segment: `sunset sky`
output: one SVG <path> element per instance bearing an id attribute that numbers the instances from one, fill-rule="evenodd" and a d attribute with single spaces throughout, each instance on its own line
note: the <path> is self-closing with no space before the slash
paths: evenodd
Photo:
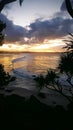
<path id="1" fill-rule="evenodd" d="M 63 40 L 65 39 L 69 32 L 72 33 L 73 33 L 73 20 L 69 15 L 66 9 L 65 3 L 64 0 L 24 0 L 22 6 L 20 7 L 18 0 L 16 1 L 18 2 L 14 2 L 7 5 L 5 7 L 0 15 L 0 19 L 4 21 L 5 22 L 7 26 L 3 33 L 5 33 L 5 43 L 1 46 L 0 47 L 0 51 L 15 52 L 23 52 L 27 51 L 32 52 L 51 52 L 53 51 L 58 52 L 62 51 L 62 48 L 64 44 Z M 71 0 L 71 1 L 73 5 L 73 0 Z"/>

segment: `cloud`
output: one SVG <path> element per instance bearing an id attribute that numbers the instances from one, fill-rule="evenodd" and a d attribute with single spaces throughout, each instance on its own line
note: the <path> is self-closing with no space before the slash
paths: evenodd
<path id="1" fill-rule="evenodd" d="M 69 31 L 71 34 L 73 31 L 73 20 L 69 19 L 64 19 L 60 17 L 55 17 L 57 18 L 53 18 L 49 20 L 40 21 L 39 19 L 32 23 L 31 23 L 29 27 L 32 29 L 30 30 L 29 31 L 28 36 L 30 37 L 34 37 L 40 41 L 41 42 L 42 41 L 43 43 L 44 39 L 60 38 L 67 35 Z"/>
<path id="2" fill-rule="evenodd" d="M 6 37 L 5 37 L 8 42 L 13 42 L 20 41 L 26 36 L 27 32 L 28 31 L 24 28 L 18 25 L 14 25 L 14 23 L 10 20 L 8 18 L 7 19 L 5 15 L 1 14 L 0 15 L 0 20 L 1 20 L 6 23 L 7 27 L 6 25 L 6 28 L 4 32 L 6 35 Z"/>
<path id="3" fill-rule="evenodd" d="M 29 28 L 31 28 L 31 30 L 29 30 L 28 35 L 29 39 L 31 37 L 35 37 L 35 41 L 40 42 L 44 42 L 45 39 L 52 39 L 61 38 L 67 35 L 69 34 L 67 33 L 73 33 L 73 20 L 69 18 L 69 14 L 65 11 L 67 10 L 66 8 L 65 1 L 64 1 L 61 6 L 60 11 L 55 13 L 51 19 L 47 20 L 40 19 L 40 18 L 35 20 L 34 22 L 29 25 Z M 73 4 L 73 0 L 71 0 L 72 6 Z"/>
<path id="4" fill-rule="evenodd" d="M 38 43 L 42 43 L 46 40 L 44 39 L 55 39 L 59 38 L 58 39 L 63 37 L 67 35 L 69 34 L 67 33 L 73 33 L 73 20 L 67 17 L 62 16 L 64 15 L 63 10 L 65 10 L 65 3 L 64 1 L 61 7 L 61 11 L 56 13 L 51 19 L 46 20 L 40 19 L 42 18 L 37 19 L 26 28 L 22 27 L 23 26 L 16 25 L 12 22 L 14 21 L 9 20 L 4 14 L 0 14 L 0 19 L 5 22 L 7 26 L 4 32 L 6 35 L 5 40 L 6 38 L 6 41 L 10 43 L 15 42 L 15 43 L 18 42 L 20 44 L 28 44 L 32 43 L 33 44 Z M 28 28 L 30 29 L 27 29 Z"/>
<path id="5" fill-rule="evenodd" d="M 60 11 L 66 11 L 67 10 L 66 7 L 65 0 L 64 1 L 62 4 L 60 9 L 62 10 Z M 73 0 L 70 0 L 72 4 L 73 6 Z"/>

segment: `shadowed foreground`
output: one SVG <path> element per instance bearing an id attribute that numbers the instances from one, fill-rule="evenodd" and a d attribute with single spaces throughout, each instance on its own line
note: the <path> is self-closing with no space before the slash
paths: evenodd
<path id="1" fill-rule="evenodd" d="M 59 129 L 64 130 L 62 129 L 66 130 L 68 128 L 71 130 L 73 129 L 72 121 L 71 117 L 73 117 L 73 112 L 72 108 L 73 108 L 71 105 L 70 107 L 71 103 L 69 106 L 68 110 L 66 110 L 62 107 L 61 106 L 57 106 L 53 108 L 51 106 L 47 106 L 41 103 L 33 96 L 32 95 L 30 99 L 26 101 L 25 98 L 23 98 L 19 96 L 15 95 L 4 97 L 4 95 L 0 95 L 0 128 L 1 130 L 5 129 L 10 130 L 14 129 L 15 130 L 15 129 L 28 130 L 28 129 L 35 130 L 35 129 L 38 130 L 38 129 L 40 130 L 44 129 L 45 130 L 61 130 Z"/>

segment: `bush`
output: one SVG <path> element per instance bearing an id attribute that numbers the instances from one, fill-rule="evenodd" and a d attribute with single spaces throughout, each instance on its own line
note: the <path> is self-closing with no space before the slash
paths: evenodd
<path id="1" fill-rule="evenodd" d="M 1 63 L 0 66 L 0 88 L 2 88 L 4 86 L 8 85 L 10 82 L 15 80 L 16 78 L 12 76 L 7 72 L 5 72 L 4 67 Z"/>

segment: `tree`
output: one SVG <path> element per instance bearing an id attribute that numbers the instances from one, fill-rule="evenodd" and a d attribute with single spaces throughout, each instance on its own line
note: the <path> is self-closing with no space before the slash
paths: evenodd
<path id="1" fill-rule="evenodd" d="M 65 0 L 67 10 L 71 17 L 73 18 L 73 11 L 72 6 L 70 0 Z"/>
<path id="2" fill-rule="evenodd" d="M 34 80 L 38 83 L 37 86 L 39 89 L 39 91 L 43 88 L 45 84 L 45 80 L 44 76 L 40 74 L 39 76 L 34 78 Z"/>
<path id="3" fill-rule="evenodd" d="M 2 88 L 2 87 L 7 85 L 11 82 L 15 80 L 16 78 L 12 76 L 7 72 L 5 72 L 4 67 L 1 63 L 0 66 L 0 88 Z M 4 22 L 0 20 L 0 45 L 2 45 L 4 41 L 4 34 L 3 36 L 2 31 L 6 28 L 6 24 L 4 23 L 2 23 Z M 17 1 L 15 0 L 1 0 L 0 3 L 0 12 L 1 12 L 5 5 L 12 2 Z M 20 4 L 21 5 L 23 1 L 24 0 L 19 0 Z"/>
<path id="4" fill-rule="evenodd" d="M 0 66 L 0 88 L 2 88 L 7 85 L 11 82 L 15 80 L 16 79 L 13 75 L 12 77 L 8 72 L 5 72 L 4 67 L 1 63 Z"/>
<path id="5" fill-rule="evenodd" d="M 73 35 L 71 34 L 70 33 L 70 37 L 67 41 L 66 39 L 66 45 L 67 46 L 63 47 L 67 49 L 67 52 L 62 53 L 61 57 L 60 58 L 59 64 L 57 68 L 57 70 L 50 69 L 45 76 L 42 75 L 35 78 L 35 79 L 39 79 L 37 80 L 36 81 L 41 90 L 43 87 L 47 87 L 47 88 L 57 92 L 59 93 L 66 98 L 69 102 L 73 103 L 73 91 L 72 93 L 73 87 L 72 79 L 73 77 Z M 69 92 L 71 96 L 69 96 L 66 94 L 65 94 L 63 90 L 63 86 L 60 82 L 59 77 L 60 79 L 60 74 L 63 74 L 63 72 L 66 76 L 67 74 L 67 80 L 66 80 L 70 85 L 69 90 L 68 88 L 68 92 Z M 39 82 L 40 81 L 42 82 Z"/>
<path id="6" fill-rule="evenodd" d="M 51 69 L 50 69 L 47 73 L 45 77 L 45 81 L 46 85 L 51 85 L 51 83 L 54 87 L 55 80 L 58 76 L 57 75 L 55 72 L 55 70 Z"/>
<path id="7" fill-rule="evenodd" d="M 3 36 L 2 31 L 6 28 L 6 24 L 1 21 L 0 22 L 0 45 L 2 45 L 4 41 L 4 34 Z"/>
<path id="8" fill-rule="evenodd" d="M 4 23 L 0 20 L 0 45 L 2 45 L 4 41 L 4 36 L 2 32 L 6 27 L 6 24 Z M 17 0 L 1 0 L 0 3 L 0 12 L 1 12 L 5 5 L 11 3 L 11 2 L 15 2 Z M 20 5 L 22 5 L 23 0 L 19 0 Z"/>
<path id="9" fill-rule="evenodd" d="M 69 90 L 71 94 L 71 97 L 67 95 L 63 92 L 63 86 L 60 84 L 59 79 L 60 78 L 58 74 L 55 70 L 51 69 L 52 70 L 49 70 L 47 74 L 46 73 L 45 78 L 43 75 L 39 76 L 38 76 L 34 79 L 37 83 L 39 88 L 40 88 L 40 90 L 45 87 L 56 92 L 57 92 L 67 99 L 70 103 L 73 103 L 73 94 L 71 90 Z M 40 83 L 43 85 L 41 87 Z M 40 82 L 38 81 L 42 81 L 41 82 Z M 41 79 L 41 77 L 42 77 L 42 78 Z M 38 80 L 37 81 L 37 79 L 38 79 Z M 44 80 L 42 80 L 42 79 L 43 79 Z"/>
<path id="10" fill-rule="evenodd" d="M 18 1 L 16 0 L 1 0 L 0 3 L 0 12 L 1 12 L 5 5 L 10 3 L 13 2 Z M 25 0 L 19 0 L 20 5 L 22 5 L 22 2 Z"/>
<path id="11" fill-rule="evenodd" d="M 65 73 L 68 77 L 72 77 L 73 75 L 73 59 L 70 54 L 71 53 L 63 53 L 61 56 L 58 68 L 60 71 L 60 73 Z"/>
<path id="12" fill-rule="evenodd" d="M 63 53 L 61 56 L 60 61 L 58 66 L 58 70 L 59 69 L 61 73 L 65 73 L 66 74 L 68 78 L 67 79 L 68 83 L 73 87 L 73 85 L 71 81 L 73 76 L 73 35 L 71 34 L 70 33 L 70 37 L 67 41 L 66 39 L 66 45 L 67 46 L 63 47 L 67 49 L 67 52 Z"/>

